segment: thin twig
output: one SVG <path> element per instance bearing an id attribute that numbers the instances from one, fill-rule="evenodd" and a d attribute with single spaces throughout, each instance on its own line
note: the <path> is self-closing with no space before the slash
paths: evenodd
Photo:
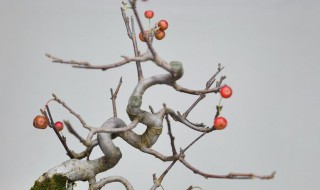
<path id="1" fill-rule="evenodd" d="M 136 34 L 135 35 L 134 21 L 133 17 L 131 17 L 132 31 L 132 40 L 134 49 L 134 53 L 136 57 L 139 57 L 139 51 L 137 43 Z M 140 62 L 141 61 L 136 61 L 136 63 L 138 74 L 138 79 L 139 81 L 143 80 L 143 75 L 142 68 Z"/>
<path id="2" fill-rule="evenodd" d="M 186 148 L 185 148 L 180 152 L 184 153 L 196 142 L 206 134 L 208 133 L 205 132 L 203 133 L 189 144 Z"/>
<path id="3" fill-rule="evenodd" d="M 220 86 L 218 87 L 213 88 L 209 89 L 210 88 L 203 90 L 194 90 L 186 88 L 185 88 L 181 86 L 176 83 L 173 83 L 171 86 L 176 90 L 180 92 L 183 92 L 189 94 L 200 95 L 210 93 L 215 93 L 219 92 L 220 88 L 221 88 Z"/>
<path id="4" fill-rule="evenodd" d="M 126 64 L 131 62 L 134 61 L 144 62 L 152 59 L 152 57 L 147 53 L 137 57 L 120 56 L 124 58 L 124 59 L 118 62 L 112 64 L 106 65 L 91 65 L 90 63 L 86 62 L 77 61 L 73 60 L 64 60 L 53 56 L 49 54 L 45 54 L 52 62 L 57 63 L 68 64 L 73 66 L 71 67 L 77 68 L 92 69 L 96 69 L 104 71 L 112 68 L 119 67 Z"/>
<path id="5" fill-rule="evenodd" d="M 138 49 L 136 37 L 134 25 L 134 20 L 132 16 L 131 19 L 131 27 L 130 29 L 129 18 L 126 14 L 126 9 L 125 7 L 121 7 L 121 10 L 122 14 L 125 24 L 127 31 L 128 36 L 131 40 L 133 44 L 134 49 L 134 53 L 137 58 L 139 55 L 139 51 Z M 136 61 L 136 63 L 138 74 L 138 79 L 140 82 L 143 78 L 142 70 L 141 66 L 140 61 Z M 123 6 L 127 6 L 126 4 Z"/>
<path id="6" fill-rule="evenodd" d="M 56 128 L 54 124 L 54 122 L 52 118 L 52 116 L 50 112 L 49 107 L 50 106 L 46 105 L 46 110 L 48 111 L 44 111 L 43 109 L 43 113 L 48 120 L 49 121 L 49 125 L 54 131 L 57 136 L 64 147 L 67 153 L 67 154 L 71 159 L 74 158 L 72 154 L 72 153 L 68 147 L 66 143 L 66 139 L 60 135 L 60 134 Z"/>
<path id="7" fill-rule="evenodd" d="M 178 160 L 184 159 L 185 155 L 184 154 L 193 144 L 206 134 L 207 133 L 204 133 L 202 134 L 188 145 L 185 149 L 181 150 L 179 154 L 178 155 L 175 149 L 175 145 L 174 144 L 172 144 L 172 148 L 173 156 L 174 160 L 171 163 L 161 175 L 158 179 L 154 179 L 154 184 L 150 190 L 155 189 L 160 186 L 163 180 L 167 173 L 168 173 Z M 170 134 L 171 144 L 172 142 L 173 143 L 173 139 L 171 138 L 172 134 L 170 129 Z M 168 128 L 170 128 L 169 126 L 168 124 Z M 155 175 L 154 176 L 155 178 Z"/>
<path id="8" fill-rule="evenodd" d="M 220 87 L 224 79 L 226 79 L 226 76 L 221 76 L 219 81 L 217 81 L 216 87 Z"/>
<path id="9" fill-rule="evenodd" d="M 151 41 L 150 40 L 146 34 L 144 32 L 144 29 L 140 18 L 138 12 L 136 8 L 136 1 L 134 0 L 129 0 L 130 3 L 134 13 L 136 19 L 141 32 L 143 33 L 141 34 L 144 34 L 144 37 L 146 40 L 147 45 L 153 56 L 155 59 L 157 56 L 157 54 L 155 50 L 152 45 Z"/>
<path id="10" fill-rule="evenodd" d="M 188 127 L 192 129 L 200 132 L 204 132 L 208 133 L 214 130 L 212 127 L 205 126 L 205 125 L 201 123 L 202 124 L 196 124 L 192 123 L 186 119 L 183 115 L 180 114 L 180 112 L 177 112 L 177 114 L 171 109 L 167 108 L 167 112 L 174 120 L 182 123 Z"/>
<path id="11" fill-rule="evenodd" d="M 160 179 L 158 179 L 160 183 L 162 182 L 166 174 L 167 174 L 177 161 L 178 160 L 173 160 L 166 170 L 165 170 L 159 178 Z"/>
<path id="12" fill-rule="evenodd" d="M 165 117 L 167 123 L 168 129 L 168 134 L 170 138 L 171 146 L 173 155 L 176 155 L 177 153 L 174 141 L 175 139 L 175 138 L 172 133 L 170 120 L 169 119 L 168 114 L 166 114 Z M 166 106 L 164 103 L 164 107 L 166 110 Z"/>
<path id="13" fill-rule="evenodd" d="M 116 103 L 116 99 L 121 85 L 122 83 L 122 76 L 120 79 L 117 87 L 115 92 L 114 94 L 112 88 L 110 89 L 111 91 L 111 96 L 113 108 L 113 112 L 115 119 L 117 116 Z"/>
<path id="14" fill-rule="evenodd" d="M 219 62 L 218 67 L 218 68 L 215 74 L 210 78 L 206 84 L 206 86 L 205 90 L 211 89 L 210 88 L 214 82 L 216 77 L 221 71 L 222 70 L 225 68 L 220 66 L 222 65 Z M 190 107 L 184 114 L 183 112 L 183 117 L 185 117 L 185 119 L 192 110 L 200 101 L 206 97 L 206 95 L 205 94 L 201 94 L 198 98 Z M 216 88 L 217 88 L 221 87 L 221 83 L 220 85 L 217 85 Z"/>
<path id="15" fill-rule="evenodd" d="M 63 121 L 67 128 L 70 133 L 71 134 L 73 134 L 83 145 L 87 145 L 84 143 L 86 142 L 84 138 L 83 138 L 76 132 L 72 126 L 69 121 L 65 120 Z"/>
<path id="16" fill-rule="evenodd" d="M 265 176 L 258 175 L 251 173 L 230 173 L 226 175 L 222 175 L 210 174 L 203 172 L 189 164 L 183 157 L 181 160 L 180 158 L 180 162 L 185 165 L 185 166 L 191 170 L 196 174 L 198 174 L 206 178 L 210 178 L 235 179 L 252 179 L 256 178 L 261 179 L 270 179 L 274 178 L 275 174 L 275 172 L 271 172 L 273 173 L 269 175 L 263 175 Z"/>
<path id="17" fill-rule="evenodd" d="M 122 16 L 127 30 L 127 34 L 130 39 L 132 39 L 132 35 L 130 34 L 132 34 L 129 23 L 129 17 L 127 17 L 125 12 L 126 10 L 126 8 L 125 7 L 121 7 Z M 127 6 L 126 4 L 123 6 Z"/>
<path id="18" fill-rule="evenodd" d="M 83 120 L 81 116 L 74 111 L 64 102 L 60 99 L 54 94 L 51 95 L 55 98 L 53 99 L 60 104 L 65 108 L 80 121 L 83 127 L 89 130 L 91 130 L 92 127 L 88 126 L 84 120 Z"/>
<path id="19" fill-rule="evenodd" d="M 154 156 L 162 161 L 166 162 L 167 161 L 172 161 L 177 159 L 176 157 L 175 159 L 176 155 L 170 156 L 165 156 L 162 154 L 158 152 L 157 151 L 150 148 L 144 147 L 143 147 L 139 150 L 143 152 Z"/>
<path id="20" fill-rule="evenodd" d="M 82 159 L 86 157 L 87 157 L 87 160 L 89 160 L 89 158 L 94 147 L 96 147 L 98 145 L 98 141 L 96 140 L 97 139 L 93 140 L 90 146 L 84 145 L 88 147 L 83 151 L 79 153 L 77 153 L 71 150 L 71 152 L 74 158 L 78 159 Z"/>

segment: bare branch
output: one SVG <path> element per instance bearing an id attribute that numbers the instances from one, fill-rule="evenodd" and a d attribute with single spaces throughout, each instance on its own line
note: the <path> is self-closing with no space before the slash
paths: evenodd
<path id="1" fill-rule="evenodd" d="M 130 39 L 132 39 L 132 34 L 129 23 L 129 18 L 130 17 L 126 16 L 126 5 L 127 7 L 126 3 L 123 7 L 121 7 L 122 16 L 125 23 L 126 28 L 127 30 L 127 34 Z"/>
<path id="2" fill-rule="evenodd" d="M 222 65 L 219 62 L 218 67 L 218 68 L 215 74 L 207 81 L 205 90 L 208 90 L 212 85 L 216 79 L 215 79 L 218 74 L 225 68 L 220 66 Z M 201 94 L 199 97 L 190 107 L 184 114 L 183 112 L 183 117 L 184 115 L 185 119 L 192 110 L 200 101 L 206 97 L 205 94 Z M 221 82 L 219 86 L 218 84 L 216 87 L 220 87 L 221 86 Z"/>
<path id="3" fill-rule="evenodd" d="M 275 174 L 275 172 L 271 173 L 273 174 L 263 176 L 254 174 L 252 173 L 230 173 L 226 175 L 222 175 L 210 174 L 203 172 L 189 164 L 184 158 L 180 158 L 179 161 L 196 174 L 198 174 L 206 178 L 216 178 L 233 179 L 252 179 L 256 178 L 261 179 L 270 179 L 274 178 Z"/>
<path id="4" fill-rule="evenodd" d="M 212 93 L 212 92 L 215 93 L 219 92 L 219 91 L 221 87 L 216 87 L 211 89 L 199 90 L 194 90 L 185 88 L 181 86 L 176 83 L 173 83 L 172 86 L 174 89 L 180 92 L 182 92 L 190 94 L 199 95 L 203 94 Z"/>
<path id="5" fill-rule="evenodd" d="M 47 112 L 43 110 L 42 111 L 43 114 L 47 119 L 49 125 L 54 131 L 57 136 L 64 147 L 67 153 L 67 154 L 71 159 L 74 158 L 72 154 L 72 153 L 68 147 L 66 143 L 66 138 L 61 136 L 57 129 L 56 128 L 54 124 L 54 122 L 51 115 L 48 105 L 46 105 L 46 108 Z"/>
<path id="6" fill-rule="evenodd" d="M 227 76 L 221 76 L 219 81 L 217 82 L 216 87 L 220 87 L 223 81 L 226 77 Z"/>
<path id="7" fill-rule="evenodd" d="M 83 127 L 89 130 L 91 130 L 92 127 L 88 126 L 84 120 L 83 120 L 81 116 L 74 111 L 64 102 L 60 99 L 54 94 L 51 95 L 55 98 L 53 99 L 60 104 L 65 108 L 80 121 Z"/>
<path id="8" fill-rule="evenodd" d="M 177 161 L 177 159 L 176 159 L 174 160 L 173 160 L 166 170 L 163 172 L 161 176 L 157 179 L 155 173 L 153 176 L 153 184 L 154 182 L 153 186 L 149 189 L 151 190 L 154 190 L 161 186 L 162 188 L 161 184 L 165 176 L 170 170 Z"/>
<path id="9" fill-rule="evenodd" d="M 97 133 L 120 133 L 125 132 L 132 129 L 136 127 L 139 122 L 138 118 L 137 118 L 133 120 L 131 124 L 127 125 L 126 127 L 118 128 L 91 128 L 89 133 L 86 139 L 87 146 L 91 144 L 91 140 L 94 134 L 95 135 Z"/>
<path id="10" fill-rule="evenodd" d="M 65 120 L 63 121 L 67 128 L 69 132 L 75 136 L 81 143 L 87 147 L 83 152 L 79 153 L 73 152 L 75 151 L 70 150 L 71 155 L 72 153 L 73 158 L 80 159 L 87 157 L 87 160 L 89 160 L 89 157 L 94 147 L 98 145 L 98 144 L 97 140 L 94 140 L 89 146 L 86 142 L 85 139 L 80 136 L 74 129 L 70 123 L 69 121 Z"/>
<path id="11" fill-rule="evenodd" d="M 86 145 L 86 143 L 85 139 L 80 136 L 74 129 L 70 123 L 69 121 L 65 120 L 63 121 L 67 128 L 70 133 L 71 134 L 72 134 L 84 145 Z"/>
<path id="12" fill-rule="evenodd" d="M 177 114 L 172 110 L 168 108 L 167 109 L 167 113 L 176 121 L 178 121 L 182 123 L 192 129 L 200 132 L 204 132 L 208 133 L 214 130 L 214 128 L 205 126 L 204 124 L 194 124 L 189 121 L 182 115 L 178 112 L 177 113 Z"/>
<path id="13" fill-rule="evenodd" d="M 125 3 L 124 7 L 121 8 L 122 15 L 124 20 L 127 31 L 128 36 L 132 41 L 134 49 L 134 53 L 137 58 L 139 55 L 139 51 L 138 49 L 136 37 L 134 25 L 134 20 L 132 16 L 131 19 L 131 29 L 129 23 L 129 18 L 126 14 L 126 8 L 123 8 L 127 6 Z M 143 75 L 141 66 L 140 61 L 136 61 L 136 63 L 138 74 L 138 79 L 140 82 L 143 78 Z"/>
<path id="14" fill-rule="evenodd" d="M 89 160 L 89 157 L 94 147 L 96 147 L 98 145 L 98 141 L 97 140 L 93 140 L 90 146 L 86 145 L 88 147 L 85 150 L 79 153 L 77 153 L 71 150 L 71 154 L 72 154 L 74 158 L 78 159 L 82 159 L 86 157 L 87 157 L 87 160 Z"/>
<path id="15" fill-rule="evenodd" d="M 169 119 L 168 114 L 166 114 L 165 117 L 167 123 L 168 129 L 168 134 L 170 138 L 171 146 L 173 155 L 176 155 L 177 153 L 174 141 L 175 139 L 175 138 L 172 133 L 170 120 Z M 166 110 L 166 106 L 164 103 L 164 107 Z"/>
<path id="16" fill-rule="evenodd" d="M 161 160 L 165 162 L 168 161 L 172 161 L 176 159 L 176 157 L 175 159 L 176 155 L 170 156 L 165 156 L 158 152 L 150 148 L 144 147 L 143 146 L 140 150 L 145 153 L 152 155 Z"/>
<path id="17" fill-rule="evenodd" d="M 112 89 L 110 89 L 111 91 L 111 96 L 113 108 L 113 111 L 114 117 L 117 117 L 116 103 L 116 99 L 121 85 L 122 83 L 122 76 L 120 79 L 117 87 L 115 92 L 114 94 Z"/>
<path id="18" fill-rule="evenodd" d="M 42 111 L 49 122 L 49 126 L 53 128 L 56 134 L 67 152 L 70 158 L 77 158 L 68 160 L 52 170 L 48 174 L 49 177 L 57 173 L 67 174 L 67 178 L 75 181 L 80 180 L 89 182 L 89 189 L 96 190 L 103 188 L 106 184 L 117 182 L 122 183 L 127 190 L 133 190 L 133 187 L 128 180 L 120 176 L 105 177 L 97 183 L 96 178 L 97 174 L 108 170 L 116 165 L 122 156 L 120 149 L 113 143 L 114 138 L 118 136 L 134 147 L 145 153 L 152 155 L 165 162 L 170 161 L 170 164 L 161 175 L 158 179 L 154 173 L 153 177 L 154 181 L 151 190 L 154 190 L 161 186 L 162 181 L 175 164 L 179 161 L 189 169 L 195 173 L 207 178 L 240 179 L 273 179 L 275 172 L 270 175 L 262 176 L 250 173 L 230 173 L 226 175 L 218 175 L 205 173 L 194 167 L 185 160 L 185 152 L 205 135 L 210 132 L 215 131 L 214 127 L 209 127 L 202 124 L 191 123 L 186 117 L 201 100 L 205 98 L 207 93 L 218 93 L 226 76 L 221 76 L 219 81 L 215 82 L 216 78 L 223 68 L 220 63 L 216 72 L 207 82 L 204 90 L 196 90 L 185 88 L 175 82 L 183 76 L 183 67 L 182 63 L 175 61 L 167 62 L 159 56 L 153 46 L 154 32 L 157 28 L 157 25 L 147 32 L 145 32 L 136 7 L 137 0 L 128 0 L 130 4 L 140 30 L 145 38 L 148 48 L 146 52 L 141 55 L 138 47 L 134 24 L 134 18 L 132 15 L 130 20 L 125 11 L 129 8 L 127 3 L 122 2 L 123 6 L 121 10 L 127 33 L 132 42 L 134 50 L 134 57 L 122 56 L 123 60 L 107 65 L 93 65 L 86 61 L 65 60 L 53 56 L 49 54 L 45 54 L 52 62 L 71 65 L 76 68 L 106 70 L 122 66 L 131 62 L 136 62 L 138 77 L 138 82 L 129 100 L 126 111 L 132 123 L 128 125 L 122 120 L 117 117 L 116 100 L 122 81 L 121 77 L 116 90 L 110 89 L 113 109 L 113 117 L 104 122 L 101 127 L 97 128 L 88 126 L 81 116 L 74 111 L 53 93 L 54 100 L 60 104 L 79 120 L 84 128 L 88 129 L 89 133 L 85 139 L 76 132 L 68 121 L 64 121 L 70 133 L 74 135 L 86 148 L 83 152 L 77 153 L 69 149 L 66 143 L 66 138 L 60 135 L 54 125 L 48 105 L 46 104 L 47 111 Z M 156 113 L 150 105 L 150 113 L 141 109 L 143 95 L 150 86 L 165 84 L 172 87 L 177 91 L 189 94 L 200 95 L 197 99 L 184 114 L 177 113 L 164 105 L 163 109 Z M 168 115 L 177 121 L 196 131 L 201 132 L 200 135 L 177 153 L 175 142 L 175 138 L 172 133 L 171 124 Z M 172 156 L 166 156 L 151 148 L 157 141 L 162 132 L 164 118 L 166 119 L 171 146 Z M 148 78 L 144 79 L 141 64 L 141 62 L 152 61 L 158 66 L 169 72 L 163 75 L 155 75 Z M 98 144 L 104 156 L 94 160 L 88 160 L 93 148 L 97 146 Z M 137 134 L 132 130 L 140 123 L 148 126 L 143 134 Z M 223 107 L 218 104 L 216 118 Z M 190 186 L 187 190 L 198 189 L 202 189 L 196 186 Z M 87 157 L 87 161 L 81 160 L 76 160 Z M 93 140 L 93 136 L 97 134 L 97 139 Z M 211 86 L 216 82 L 216 87 Z"/>
<path id="19" fill-rule="evenodd" d="M 167 174 L 177 161 L 178 160 L 175 160 L 171 162 L 171 163 L 168 167 L 162 174 L 159 178 L 159 180 L 158 178 L 160 185 L 163 180 L 166 174 Z"/>
<path id="20" fill-rule="evenodd" d="M 92 190 L 96 190 L 100 189 L 107 184 L 115 182 L 119 182 L 123 184 L 126 189 L 127 190 L 134 190 L 133 186 L 131 184 L 128 180 L 121 176 L 109 176 L 111 177 L 107 177 L 102 179 L 98 182 L 97 182 L 93 185 L 92 186 Z"/>
<path id="21" fill-rule="evenodd" d="M 173 155 L 174 160 L 171 163 L 158 179 L 155 179 L 154 180 L 154 184 L 151 188 L 151 190 L 154 190 L 158 188 L 161 184 L 163 180 L 166 175 L 171 169 L 178 160 L 183 159 L 184 159 L 185 155 L 184 154 L 192 145 L 206 134 L 207 133 L 204 133 L 201 135 L 189 144 L 185 149 L 181 150 L 179 154 L 176 153 L 174 143 L 172 146 Z M 171 143 L 173 143 L 172 140 L 172 138 L 169 139 L 171 139 Z M 171 130 L 170 129 L 170 134 L 171 132 Z M 171 138 L 172 134 L 170 136 Z M 155 174 L 154 177 L 155 178 Z M 169 125 L 168 126 L 169 128 Z"/>
<path id="22" fill-rule="evenodd" d="M 75 68 L 93 69 L 97 69 L 105 71 L 106 70 L 124 65 L 133 61 L 145 62 L 146 61 L 151 60 L 152 57 L 147 53 L 138 57 L 134 57 L 122 56 L 124 59 L 118 62 L 108 65 L 91 65 L 90 63 L 86 62 L 82 62 L 71 60 L 64 60 L 53 56 L 49 54 L 47 54 L 45 55 L 53 61 L 51 62 L 58 63 L 67 64 L 71 65 Z"/>
<path id="23" fill-rule="evenodd" d="M 143 35 L 144 33 L 144 29 L 140 18 L 136 8 L 136 1 L 134 0 L 129 0 L 130 3 L 134 13 L 134 15 L 136 19 L 141 32 L 142 32 Z M 146 40 L 147 45 L 152 54 L 154 58 L 157 57 L 157 54 L 155 50 L 152 45 L 151 41 L 150 40 L 147 36 L 144 35 L 144 37 Z"/>
<path id="24" fill-rule="evenodd" d="M 208 133 L 205 133 L 207 132 L 203 133 L 193 141 L 185 148 L 181 151 L 183 155 L 183 153 L 184 153 L 196 142 L 206 134 Z"/>
<path id="25" fill-rule="evenodd" d="M 133 17 L 131 17 L 132 31 L 132 40 L 134 49 L 134 53 L 137 58 L 139 55 L 139 51 L 137 43 L 136 34 L 135 35 L 134 21 Z M 138 74 L 138 79 L 140 82 L 143 78 L 143 75 L 141 66 L 140 61 L 136 61 L 136 63 Z"/>

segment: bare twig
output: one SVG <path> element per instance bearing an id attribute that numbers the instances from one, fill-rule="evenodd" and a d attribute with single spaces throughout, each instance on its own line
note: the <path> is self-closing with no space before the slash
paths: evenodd
<path id="1" fill-rule="evenodd" d="M 158 179 L 156 177 L 154 173 L 154 184 L 150 190 L 155 189 L 160 186 L 165 176 L 170 170 L 174 165 L 177 162 L 178 158 L 176 157 Z M 165 118 L 167 123 L 168 129 L 168 134 L 170 138 L 172 150 L 172 152 L 174 156 L 178 156 L 177 153 L 176 148 L 174 143 L 174 139 L 175 139 L 173 135 L 172 134 L 170 121 L 168 117 L 168 114 L 166 114 Z M 166 110 L 166 106 L 164 103 L 164 107 Z"/>
<path id="2" fill-rule="evenodd" d="M 271 173 L 273 174 L 263 176 L 254 174 L 252 173 L 230 173 L 226 175 L 222 175 L 210 174 L 203 172 L 196 168 L 192 166 L 183 158 L 179 160 L 181 161 L 180 162 L 195 173 L 200 175 L 206 178 L 217 178 L 234 179 L 252 179 L 256 178 L 261 179 L 270 179 L 274 178 L 275 174 L 275 172 Z"/>
<path id="3" fill-rule="evenodd" d="M 173 156 L 174 160 L 171 163 L 161 175 L 158 179 L 154 179 L 154 184 L 151 188 L 151 190 L 155 190 L 157 187 L 161 186 L 161 184 L 163 180 L 167 173 L 168 173 L 178 160 L 184 159 L 185 155 L 184 154 L 192 145 L 206 134 L 206 133 L 201 134 L 201 135 L 189 144 L 185 149 L 181 150 L 179 154 L 177 154 L 175 146 L 173 140 L 171 132 L 171 130 L 168 131 L 170 131 L 169 134 L 171 141 Z M 170 128 L 169 126 L 168 124 L 168 128 Z M 155 178 L 155 175 L 154 176 Z"/>
<path id="4" fill-rule="evenodd" d="M 45 54 L 46 56 L 52 60 L 52 62 L 57 63 L 67 64 L 71 65 L 76 68 L 93 69 L 97 69 L 105 71 L 106 70 L 124 65 L 133 61 L 145 62 L 146 61 L 151 60 L 152 57 L 147 53 L 138 57 L 134 57 L 122 56 L 124 59 L 118 62 L 112 64 L 106 65 L 91 65 L 90 63 L 86 62 L 82 62 L 71 60 L 64 60 L 53 56 L 49 54 Z"/>
<path id="5" fill-rule="evenodd" d="M 60 99 L 54 94 L 51 95 L 55 98 L 53 99 L 60 104 L 65 108 L 80 121 L 83 127 L 89 130 L 93 127 L 88 126 L 84 120 L 83 120 L 81 116 L 74 111 L 64 102 Z"/>
<path id="6" fill-rule="evenodd" d="M 111 177 L 107 177 L 102 179 L 98 182 L 97 181 L 94 185 L 90 186 L 92 187 L 92 190 L 96 190 L 100 189 L 107 184 L 115 182 L 119 182 L 124 185 L 124 187 L 128 190 L 134 190 L 133 187 L 128 180 L 121 176 L 109 176 Z"/>
<path id="7" fill-rule="evenodd" d="M 82 159 L 86 157 L 87 157 L 87 160 L 89 160 L 89 157 L 94 147 L 96 147 L 98 145 L 98 141 L 97 140 L 93 140 L 90 146 L 86 145 L 84 145 L 88 147 L 83 151 L 79 153 L 77 153 L 71 150 L 71 152 L 74 158 L 78 159 Z"/>
<path id="8" fill-rule="evenodd" d="M 160 185 L 166 175 L 174 165 L 177 161 L 178 160 L 173 160 L 166 170 L 165 170 L 159 178 L 159 180 L 158 178 Z"/>
<path id="9" fill-rule="evenodd" d="M 170 156 L 165 156 L 162 154 L 158 152 L 157 151 L 150 148 L 142 147 L 140 150 L 145 153 L 152 155 L 161 160 L 165 162 L 168 161 L 172 161 L 176 159 L 178 158 L 174 158 L 177 156 L 176 155 Z"/>
<path id="10" fill-rule="evenodd" d="M 218 68 L 215 74 L 207 81 L 205 90 L 208 90 L 212 85 L 216 79 L 215 79 L 216 77 L 224 67 L 221 67 L 221 65 L 219 62 L 218 67 Z M 191 106 L 184 114 L 183 112 L 183 117 L 187 117 L 188 115 L 192 110 L 200 101 L 206 97 L 205 94 L 201 94 L 199 97 Z M 219 86 L 218 84 L 216 87 L 217 88 L 221 87 L 221 82 Z"/>
<path id="11" fill-rule="evenodd" d="M 132 33 L 130 27 L 129 21 L 129 17 L 126 16 L 126 10 L 125 6 L 127 6 L 127 4 L 124 4 L 123 7 L 119 8 L 121 9 L 122 16 L 124 20 L 127 31 L 127 34 L 130 39 L 132 39 Z"/>
<path id="12" fill-rule="evenodd" d="M 186 88 L 185 88 L 181 86 L 176 83 L 173 83 L 172 86 L 174 89 L 180 92 L 182 92 L 190 94 L 199 95 L 210 93 L 215 93 L 219 92 L 219 91 L 221 87 L 216 87 L 211 89 L 199 90 L 194 90 Z"/>
<path id="13" fill-rule="evenodd" d="M 132 40 L 134 49 L 134 53 L 136 57 L 139 57 L 139 50 L 137 44 L 136 33 L 135 35 L 134 21 L 133 17 L 131 17 L 132 31 Z M 139 81 L 143 80 L 143 75 L 141 66 L 140 61 L 136 61 L 136 63 L 138 74 L 138 79 Z"/>
<path id="14" fill-rule="evenodd" d="M 150 40 L 146 34 L 144 32 L 144 29 L 140 18 L 136 8 L 136 1 L 134 0 L 129 0 L 130 3 L 134 13 L 134 15 L 136 19 L 141 32 L 143 33 L 141 34 L 144 34 L 144 37 L 146 40 L 147 45 L 153 56 L 155 59 L 157 56 L 157 54 L 155 50 L 152 45 L 151 41 Z"/>
<path id="15" fill-rule="evenodd" d="M 206 134 L 208 133 L 205 133 L 207 132 L 203 133 L 189 144 L 188 146 L 181 151 L 182 154 L 183 152 L 183 154 L 196 142 Z"/>
<path id="16" fill-rule="evenodd" d="M 173 155 L 176 155 L 177 153 L 174 141 L 175 139 L 175 138 L 172 133 L 170 120 L 169 119 L 168 114 L 166 114 L 165 117 L 167 123 L 168 129 L 168 134 L 170 138 L 171 146 Z M 164 107 L 166 110 L 166 106 L 164 103 Z"/>
<path id="17" fill-rule="evenodd" d="M 48 111 L 44 111 L 44 109 L 42 112 L 49 122 L 48 121 L 49 126 L 53 129 L 55 133 L 64 147 L 67 153 L 67 154 L 71 159 L 74 158 L 72 154 L 72 153 L 68 147 L 66 143 L 66 141 L 65 137 L 62 137 L 56 128 L 54 124 L 54 122 L 51 115 L 48 105 L 46 105 L 46 110 Z"/>
<path id="18" fill-rule="evenodd" d="M 176 121 L 178 121 L 182 123 L 192 129 L 200 132 L 204 132 L 208 133 L 214 130 L 214 128 L 205 126 L 204 124 L 194 124 L 189 121 L 182 115 L 178 112 L 177 113 L 177 114 L 172 110 L 168 108 L 167 109 L 167 113 Z"/>
<path id="19" fill-rule="evenodd" d="M 69 121 L 65 120 L 63 121 L 67 128 L 69 132 L 75 136 L 83 145 L 87 145 L 84 143 L 86 142 L 84 138 L 83 138 L 76 132 L 72 126 Z"/>
<path id="20" fill-rule="evenodd" d="M 115 92 L 114 94 L 112 89 L 110 89 L 111 91 L 111 96 L 113 108 L 113 111 L 114 117 L 117 117 L 116 103 L 116 99 L 121 85 L 122 83 L 122 76 L 120 79 L 117 87 Z"/>
<path id="21" fill-rule="evenodd" d="M 220 87 L 223 81 L 226 77 L 227 76 L 221 76 L 219 81 L 217 82 L 216 87 Z"/>
<path id="22" fill-rule="evenodd" d="M 132 41 L 134 49 L 134 53 L 137 58 L 139 55 L 139 51 L 138 49 L 136 37 L 134 25 L 134 20 L 132 16 L 131 19 L 131 29 L 129 23 L 129 18 L 126 14 L 126 9 L 122 7 L 121 6 L 121 10 L 122 14 L 125 24 L 127 31 L 128 36 Z M 143 78 L 143 75 L 141 66 L 140 61 L 136 61 L 136 63 L 138 74 L 138 79 L 140 82 Z M 126 4 L 123 6 L 127 6 Z"/>

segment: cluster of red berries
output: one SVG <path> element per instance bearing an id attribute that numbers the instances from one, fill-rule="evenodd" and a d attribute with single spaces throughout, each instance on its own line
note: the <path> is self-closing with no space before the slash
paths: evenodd
<path id="1" fill-rule="evenodd" d="M 219 116 L 215 118 L 213 127 L 215 127 L 213 128 L 217 130 L 221 130 L 225 128 L 226 128 L 227 124 L 227 120 L 223 117 Z M 232 90 L 231 87 L 230 87 L 226 85 L 221 88 L 219 92 L 220 92 L 221 98 L 230 98 L 232 94 Z M 218 109 L 220 109 L 219 107 Z"/>
<path id="2" fill-rule="evenodd" d="M 48 121 L 46 117 L 42 115 L 38 115 L 34 118 L 33 123 L 33 125 L 34 127 L 39 129 L 43 129 L 47 128 L 48 124 Z M 60 121 L 56 121 L 54 125 L 57 130 L 60 131 L 64 128 L 64 126 L 62 122 Z"/>
<path id="3" fill-rule="evenodd" d="M 157 23 L 157 27 L 153 30 L 150 29 L 150 21 L 153 17 L 154 16 L 154 12 L 151 10 L 146 10 L 144 14 L 145 18 L 149 19 L 149 30 L 144 32 L 146 35 L 153 34 L 157 40 L 162 40 L 165 36 L 166 35 L 165 31 L 168 27 L 168 22 L 165 20 L 161 20 Z M 143 34 L 140 31 L 139 38 L 142 42 L 144 42 L 146 41 Z"/>

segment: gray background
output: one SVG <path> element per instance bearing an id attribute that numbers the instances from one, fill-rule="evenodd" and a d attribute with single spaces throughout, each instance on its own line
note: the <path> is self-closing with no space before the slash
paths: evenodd
<path id="1" fill-rule="evenodd" d="M 319 97 L 319 84 L 320 2 L 315 0 L 209 0 L 204 1 L 164 0 L 137 4 L 141 14 L 149 8 L 155 11 L 153 22 L 165 18 L 169 23 L 166 39 L 153 43 L 159 54 L 167 61 L 178 60 L 184 63 L 185 75 L 178 83 L 189 88 L 202 89 L 210 76 L 214 73 L 219 62 L 226 66 L 223 74 L 228 76 L 226 83 L 233 87 L 234 93 L 233 98 L 223 101 L 224 109 L 222 113 L 229 121 L 228 129 L 207 135 L 187 152 L 187 160 L 201 170 L 222 175 L 231 172 L 253 172 L 259 174 L 268 174 L 275 170 L 277 174 L 275 179 L 270 181 L 252 180 L 223 180 L 213 179 L 207 180 L 193 173 L 180 164 L 176 164 L 165 179 L 163 185 L 165 189 L 185 189 L 190 185 L 198 185 L 207 190 L 218 189 L 230 190 L 239 189 L 257 189 L 261 190 L 280 189 L 298 190 L 303 189 L 314 190 L 319 188 L 320 130 L 318 123 L 320 102 Z M 119 60 L 121 55 L 133 55 L 132 45 L 126 34 L 119 7 L 121 1 L 98 0 L 94 1 L 76 0 L 63 1 L 35 0 L 24 1 L 0 0 L 0 65 L 1 102 L 0 167 L 1 189 L 12 189 L 16 190 L 29 189 L 35 180 L 44 172 L 67 159 L 64 149 L 51 130 L 38 130 L 32 127 L 32 120 L 54 92 L 80 114 L 92 126 L 100 126 L 112 113 L 109 88 L 115 88 L 121 75 L 124 81 L 118 99 L 118 115 L 128 123 L 125 111 L 127 100 L 137 81 L 135 65 L 131 64 L 112 70 L 104 71 L 74 69 L 69 66 L 51 63 L 43 54 L 47 52 L 65 59 L 86 60 L 96 64 L 108 64 Z M 115 168 L 98 176 L 100 178 L 113 175 L 122 175 L 130 181 L 136 189 L 149 189 L 152 184 L 152 173 L 160 175 L 170 163 L 163 163 L 151 156 L 142 154 L 125 143 L 120 138 L 114 142 L 122 149 L 123 158 Z M 143 109 L 151 105 L 157 110 L 161 108 L 163 102 L 175 110 L 185 111 L 197 97 L 178 93 L 165 85 L 148 90 L 144 98 Z M 188 116 L 192 121 L 205 123 L 211 126 L 219 96 L 211 94 Z M 177 123 L 173 123 L 173 130 L 178 147 L 184 147 L 199 134 Z M 85 137 L 86 133 L 77 120 L 59 105 L 50 103 L 55 120 L 68 119 Z M 166 129 L 154 148 L 166 154 L 170 154 L 170 145 Z M 145 77 L 165 72 L 150 62 L 143 63 Z M 64 131 L 71 148 L 79 152 L 83 147 Z M 107 187 L 115 190 L 124 188 L 118 184 L 113 184 Z M 87 189 L 85 183 L 78 183 L 78 189 Z M 102 155 L 98 150 L 93 153 L 92 158 Z M 143 52 L 146 48 L 145 44 L 138 43 Z M 141 131 L 145 128 L 141 126 L 136 131 Z"/>

